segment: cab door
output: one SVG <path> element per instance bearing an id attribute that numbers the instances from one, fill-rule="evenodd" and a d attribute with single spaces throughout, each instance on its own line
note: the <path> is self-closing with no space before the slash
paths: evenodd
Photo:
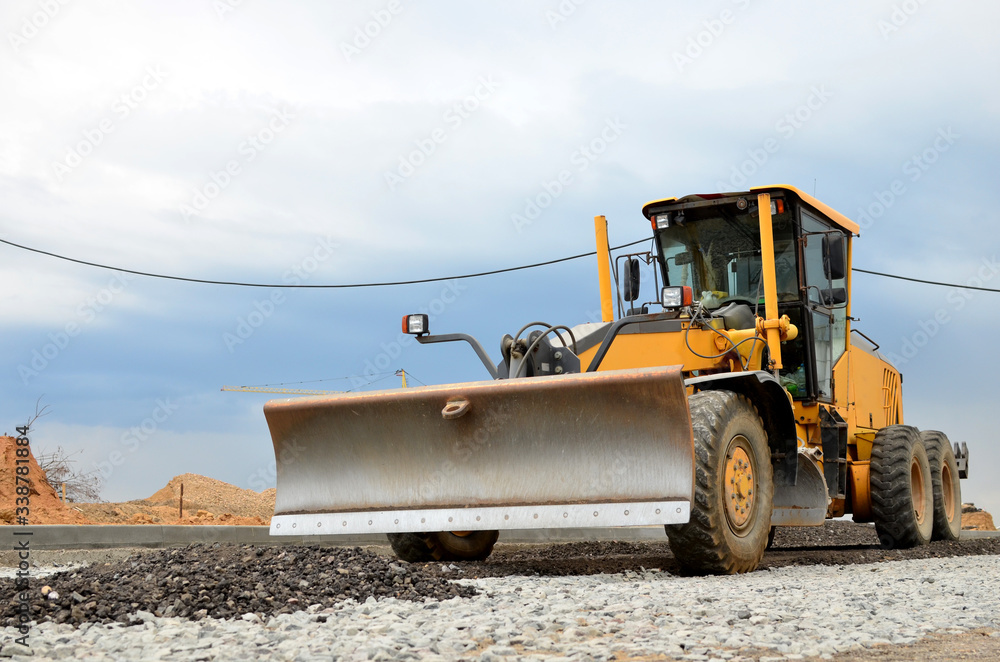
<path id="1" fill-rule="evenodd" d="M 810 329 L 812 368 L 809 383 L 812 397 L 818 402 L 834 403 L 833 368 L 847 349 L 847 315 L 848 297 L 846 265 L 847 234 L 803 207 L 800 211 L 802 282 L 806 321 Z"/>

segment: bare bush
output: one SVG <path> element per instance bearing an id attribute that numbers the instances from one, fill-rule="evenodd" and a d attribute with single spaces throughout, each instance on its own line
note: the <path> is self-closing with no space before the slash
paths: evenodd
<path id="1" fill-rule="evenodd" d="M 76 468 L 76 462 L 72 458 L 80 452 L 69 454 L 60 445 L 54 452 L 41 454 L 36 457 L 39 466 L 44 472 L 48 484 L 61 494 L 62 487 L 65 483 L 66 497 L 67 501 L 92 503 L 101 501 L 100 493 L 102 485 L 102 475 L 96 471 L 84 471 Z"/>
<path id="2" fill-rule="evenodd" d="M 67 452 L 59 445 L 54 452 L 38 454 L 35 458 L 45 477 L 45 482 L 61 495 L 64 486 L 67 501 L 90 503 L 101 501 L 100 493 L 103 477 L 98 471 L 87 471 L 76 469 L 73 457 L 83 451 L 71 454 Z M 49 405 L 42 405 L 42 396 L 36 401 L 35 412 L 23 426 L 23 430 L 28 430 L 40 418 L 49 414 Z"/>

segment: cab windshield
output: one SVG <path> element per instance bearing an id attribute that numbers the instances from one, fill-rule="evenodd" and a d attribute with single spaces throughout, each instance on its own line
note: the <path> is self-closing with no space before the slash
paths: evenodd
<path id="1" fill-rule="evenodd" d="M 753 306 L 763 302 L 759 219 L 753 207 L 740 212 L 734 203 L 685 210 L 671 215 L 671 226 L 659 231 L 660 257 L 666 285 L 692 287 L 695 301 L 701 301 L 707 309 L 715 309 L 731 301 L 740 301 Z M 772 216 L 778 301 L 793 301 L 799 298 L 795 243 L 791 212 L 785 211 Z"/>

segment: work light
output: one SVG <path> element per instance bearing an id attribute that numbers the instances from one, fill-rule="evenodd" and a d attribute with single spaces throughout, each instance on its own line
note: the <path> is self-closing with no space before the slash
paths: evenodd
<path id="1" fill-rule="evenodd" d="M 665 308 L 679 308 L 683 306 L 691 306 L 693 299 L 693 291 L 691 287 L 687 286 L 671 286 L 662 288 L 661 304 Z"/>
<path id="2" fill-rule="evenodd" d="M 423 335 L 429 333 L 429 324 L 428 315 L 424 314 L 412 314 L 403 316 L 402 321 L 402 332 L 413 335 Z"/>

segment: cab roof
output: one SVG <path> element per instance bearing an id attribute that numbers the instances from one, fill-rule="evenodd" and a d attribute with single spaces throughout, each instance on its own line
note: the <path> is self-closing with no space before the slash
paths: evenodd
<path id="1" fill-rule="evenodd" d="M 795 187 L 787 185 L 774 185 L 772 186 L 755 187 L 746 192 L 740 192 L 694 195 L 686 196 L 682 198 L 669 198 L 651 201 L 645 204 L 642 209 L 644 216 L 649 220 L 652 208 L 671 203 L 698 200 L 708 200 L 743 195 L 752 195 L 779 191 L 792 194 L 805 204 L 821 214 L 842 229 L 856 236 L 860 233 L 860 226 L 844 215 L 810 195 L 803 192 Z"/>

